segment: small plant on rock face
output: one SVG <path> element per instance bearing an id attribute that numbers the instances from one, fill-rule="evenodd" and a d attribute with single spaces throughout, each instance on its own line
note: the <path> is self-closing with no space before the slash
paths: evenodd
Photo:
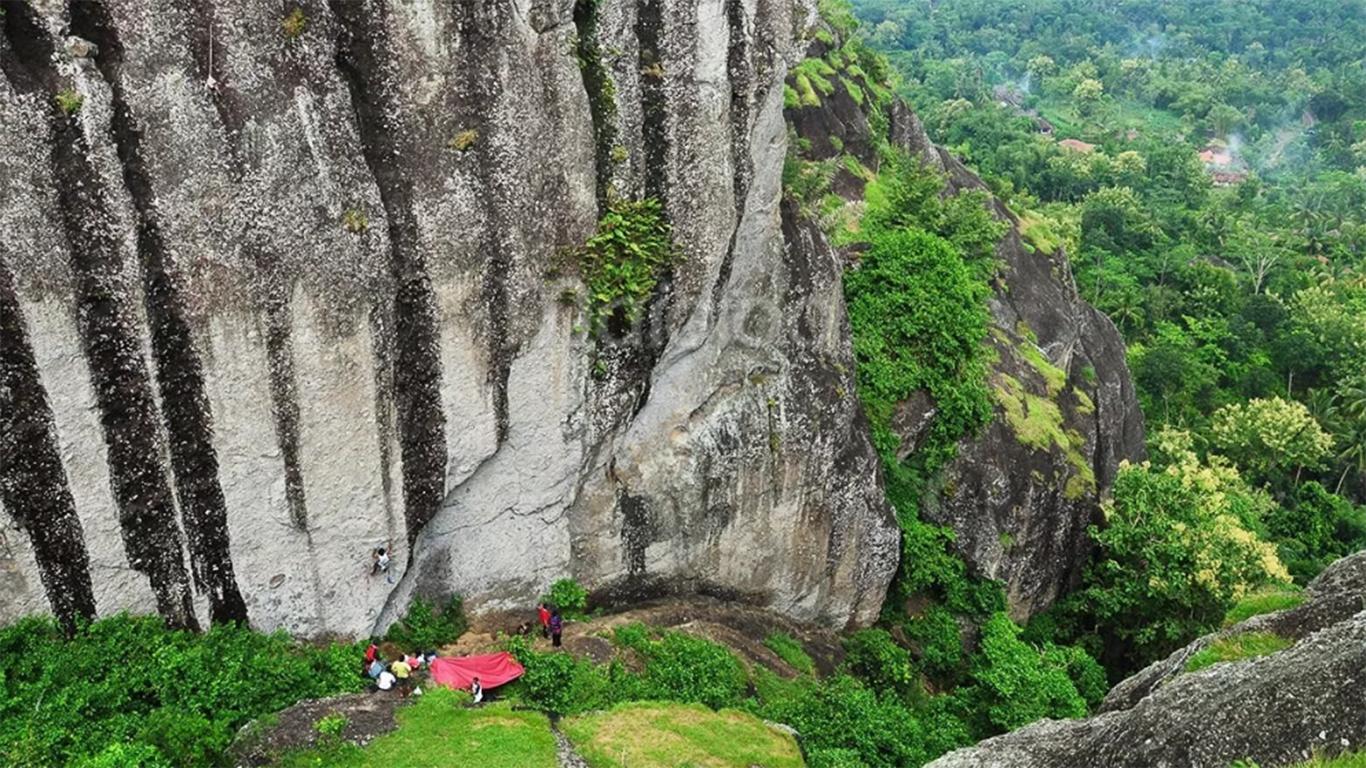
<path id="1" fill-rule="evenodd" d="M 575 617 L 583 615 L 587 606 L 587 591 L 573 579 L 560 579 L 553 584 L 542 600 L 567 617 Z"/>
<path id="2" fill-rule="evenodd" d="M 315 730 L 325 739 L 330 740 L 339 738 L 349 723 L 349 720 L 345 714 L 339 713 L 333 713 L 320 718 L 314 725 Z"/>
<path id="3" fill-rule="evenodd" d="M 624 145 L 615 145 L 611 151 L 611 158 L 614 163 L 620 164 L 626 162 L 629 158 L 629 151 Z"/>
<path id="4" fill-rule="evenodd" d="M 465 152 L 472 148 L 478 140 L 479 134 L 477 130 L 473 129 L 467 129 L 458 133 L 448 142 L 448 146 L 452 149 L 458 152 Z"/>
<path id="5" fill-rule="evenodd" d="M 358 208 L 350 208 L 342 213 L 342 223 L 344 228 L 349 232 L 356 234 L 364 233 L 368 228 L 368 219 L 364 211 Z"/>
<path id="6" fill-rule="evenodd" d="M 307 25 L 307 19 L 302 9 L 296 6 L 288 15 L 281 20 L 280 26 L 282 32 L 288 39 L 296 39 L 302 34 Z"/>
<path id="7" fill-rule="evenodd" d="M 64 89 L 56 94 L 54 98 L 58 106 L 65 115 L 73 115 L 79 111 L 83 104 L 83 96 L 72 89 Z"/>
<path id="8" fill-rule="evenodd" d="M 579 270 L 586 285 L 591 332 L 596 336 L 614 316 L 627 326 L 635 323 L 675 255 L 671 228 L 658 201 L 650 199 L 641 202 L 614 200 L 599 222 L 598 230 L 577 253 Z"/>

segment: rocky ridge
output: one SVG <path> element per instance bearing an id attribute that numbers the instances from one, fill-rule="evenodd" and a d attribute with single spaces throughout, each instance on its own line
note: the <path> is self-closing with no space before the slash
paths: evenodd
<path id="1" fill-rule="evenodd" d="M 1317 755 L 1360 750 L 1366 743 L 1366 658 L 1366 552 L 1339 560 L 1309 585 L 1304 604 L 1284 611 L 1255 617 L 1219 633 L 1203 637 L 1119 684 L 1108 695 L 1098 715 L 1083 720 L 1042 721 L 931 762 L 931 768 L 1067 768 L 1100 765 L 1225 767 L 1239 760 L 1250 760 L 1266 768 L 1296 764 Z M 1220 638 L 1253 632 L 1273 632 L 1293 642 L 1289 648 L 1263 657 L 1220 663 L 1196 672 L 1184 672 L 1190 657 Z"/>

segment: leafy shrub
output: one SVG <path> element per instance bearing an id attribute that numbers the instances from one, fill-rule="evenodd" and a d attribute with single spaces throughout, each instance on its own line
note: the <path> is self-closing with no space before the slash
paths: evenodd
<path id="1" fill-rule="evenodd" d="M 590 328 L 594 335 L 600 334 L 610 320 L 622 329 L 634 325 L 663 274 L 673 262 L 675 255 L 671 229 L 659 200 L 648 199 L 640 201 L 618 200 L 609 202 L 607 211 L 600 219 L 597 231 L 577 253 L 580 272 L 588 290 Z"/>
<path id="2" fill-rule="evenodd" d="M 580 618 L 586 614 L 588 591 L 572 579 L 560 579 L 553 583 L 549 591 L 541 600 L 561 613 L 562 617 L 569 618 Z"/>
<path id="3" fill-rule="evenodd" d="M 977 719 L 978 735 L 983 737 L 1017 728 L 1044 717 L 1068 718 L 1085 716 L 1087 710 L 1086 703 L 1069 676 L 1067 667 L 1069 659 L 1055 649 L 1038 650 L 1019 640 L 1020 629 L 1004 613 L 997 613 L 983 625 L 979 650 L 972 660 L 972 685 L 956 693 Z"/>
<path id="4" fill-rule="evenodd" d="M 55 94 L 54 98 L 58 107 L 64 114 L 69 116 L 77 113 L 83 105 L 83 96 L 73 89 L 65 89 Z"/>
<path id="5" fill-rule="evenodd" d="M 1234 661 L 1268 655 L 1292 646 L 1291 640 L 1269 632 L 1249 632 L 1215 640 L 1209 646 L 1194 654 L 1189 658 L 1185 667 L 1186 672 L 1195 672 L 1221 662 Z"/>
<path id="6" fill-rule="evenodd" d="M 550 712 L 567 715 L 603 708 L 619 700 L 617 693 L 627 673 L 617 665 L 601 668 L 588 661 L 581 661 L 566 653 L 555 652 L 545 653 L 532 650 L 530 640 L 523 636 L 513 636 L 508 643 L 508 649 L 525 669 L 524 676 L 510 689 L 534 705 Z"/>
<path id="7" fill-rule="evenodd" d="M 814 674 L 815 670 L 814 663 L 801 644 L 787 633 L 772 633 L 764 640 L 764 645 L 780 657 L 786 664 L 799 672 L 807 674 Z"/>
<path id="8" fill-rule="evenodd" d="M 1232 468 L 1218 464 L 1202 465 L 1189 451 L 1181 459 L 1163 471 L 1148 465 L 1122 467 L 1115 482 L 1113 502 L 1106 506 L 1106 526 L 1090 532 L 1099 545 L 1099 555 L 1086 571 L 1085 588 L 1068 601 L 1099 624 L 1109 652 L 1121 656 L 1120 671 L 1133 669 L 1164 656 L 1198 636 L 1217 628 L 1237 598 L 1265 582 L 1290 580 L 1271 547 L 1249 530 L 1269 503 L 1262 495 L 1247 488 Z"/>
<path id="9" fill-rule="evenodd" d="M 204 634 L 167 630 L 158 618 L 117 616 L 90 624 L 67 641 L 49 619 L 26 619 L 0 632 L 0 764 L 19 767 L 77 764 L 116 766 L 206 765 L 215 763 L 237 729 L 252 719 L 284 708 L 300 700 L 359 690 L 363 681 L 357 673 L 360 646 L 340 644 L 319 648 L 297 644 L 281 633 L 265 635 L 232 625 L 219 625 Z"/>
<path id="10" fill-rule="evenodd" d="M 340 737 L 349 723 L 349 719 L 345 714 L 339 713 L 333 713 L 320 718 L 314 725 L 314 727 L 321 737 L 335 739 Z"/>
<path id="11" fill-rule="evenodd" d="M 439 612 L 431 603 L 419 598 L 413 600 L 404 618 L 390 627 L 384 639 L 397 645 L 407 651 L 417 651 L 437 648 L 454 642 L 467 630 L 468 624 L 463 612 L 463 602 L 459 596 L 452 596 Z"/>
<path id="12" fill-rule="evenodd" d="M 954 681 L 963 667 L 964 656 L 959 624 L 952 612 L 940 606 L 931 606 L 923 615 L 903 623 L 902 627 L 908 638 L 919 647 L 921 668 L 924 673 L 937 680 Z"/>
<path id="13" fill-rule="evenodd" d="M 843 766 L 867 765 L 871 768 L 897 768 L 922 764 L 948 750 L 971 743 L 966 728 L 952 713 L 940 708 L 913 711 L 895 697 L 881 697 L 853 677 L 842 675 L 819 682 L 809 681 L 791 687 L 785 695 L 763 703 L 758 712 L 765 718 L 790 725 L 800 733 L 812 765 Z"/>
<path id="14" fill-rule="evenodd" d="M 873 628 L 858 631 L 843 640 L 846 653 L 845 670 L 861 679 L 875 690 L 893 692 L 905 699 L 910 700 L 919 694 L 918 677 L 912 665 L 910 653 L 895 642 L 889 633 L 882 629 Z"/>
<path id="15" fill-rule="evenodd" d="M 619 644 L 637 651 L 645 660 L 645 669 L 636 680 L 619 680 L 631 699 L 695 702 L 717 709 L 738 705 L 745 694 L 747 679 L 744 667 L 729 649 L 707 640 L 680 632 L 666 631 L 657 640 L 629 627 L 618 628 L 615 638 Z"/>

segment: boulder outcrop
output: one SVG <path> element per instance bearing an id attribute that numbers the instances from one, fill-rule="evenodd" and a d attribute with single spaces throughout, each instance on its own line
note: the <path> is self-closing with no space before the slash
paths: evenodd
<path id="1" fill-rule="evenodd" d="M 1084 720 L 1040 722 L 931 762 L 932 768 L 1080 768 L 1097 765 L 1223 767 L 1245 759 L 1267 768 L 1296 764 L 1313 756 L 1360 750 L 1366 745 L 1366 653 L 1366 552 L 1338 561 L 1308 587 L 1304 604 L 1281 612 L 1255 617 L 1214 635 L 1206 636 L 1114 687 L 1102 706 L 1102 714 Z M 1253 631 L 1275 633 L 1294 643 L 1289 648 L 1263 657 L 1220 663 L 1196 672 L 1184 671 L 1191 656 L 1221 638 Z"/>
<path id="2" fill-rule="evenodd" d="M 988 341 L 995 355 L 989 382 L 995 401 L 995 417 L 980 434 L 964 437 L 954 459 L 926 491 L 921 503 L 921 516 L 954 530 L 959 553 L 979 575 L 1004 583 L 1011 615 L 1022 622 L 1077 586 L 1091 548 L 1087 527 L 1099 519 L 1099 501 L 1111 488 L 1120 462 L 1141 460 L 1145 454 L 1143 420 L 1127 365 L 1124 341 L 1110 320 L 1079 297 L 1065 253 L 1044 250 L 1025 241 L 1020 220 L 1000 202 L 988 196 L 993 214 L 1009 227 L 996 249 L 998 267 L 989 302 L 992 327 Z M 871 125 L 884 123 L 888 141 L 946 178 L 945 195 L 988 187 L 949 152 L 933 144 L 917 116 L 897 99 L 886 108 L 861 95 L 875 87 L 849 72 L 830 78 L 831 92 L 819 97 L 820 105 L 801 103 L 788 108 L 788 117 L 808 159 L 819 162 L 854 157 L 867 169 L 878 169 L 881 159 Z M 902 404 L 893 423 L 906 454 L 914 451 L 937 409 L 925 393 L 917 393 Z M 846 199 L 861 201 L 865 181 L 842 164 L 836 166 L 832 189 Z M 815 40 L 808 49 L 809 58 L 829 57 L 830 44 Z"/>

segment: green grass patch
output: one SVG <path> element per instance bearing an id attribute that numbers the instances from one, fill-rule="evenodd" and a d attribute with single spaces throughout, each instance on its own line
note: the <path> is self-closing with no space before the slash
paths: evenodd
<path id="1" fill-rule="evenodd" d="M 1306 762 L 1298 763 L 1288 768 L 1366 768 L 1366 752 L 1359 752 L 1350 754 L 1345 754 L 1334 757 L 1316 757 Z M 1252 761 L 1245 760 L 1234 763 L 1230 768 L 1261 768 L 1258 764 Z"/>
<path id="2" fill-rule="evenodd" d="M 1293 642 L 1276 634 L 1265 632 L 1253 632 L 1216 640 L 1208 647 L 1191 656 L 1186 665 L 1186 672 L 1194 672 L 1221 662 L 1235 661 L 1269 655 L 1291 646 Z"/>
<path id="3" fill-rule="evenodd" d="M 1232 626 L 1255 616 L 1271 613 L 1295 607 L 1303 603 L 1306 598 L 1298 587 L 1283 585 L 1276 585 L 1252 592 L 1244 596 L 1228 611 L 1223 622 L 1225 627 Z"/>
<path id="4" fill-rule="evenodd" d="M 476 708 L 464 706 L 468 698 L 447 689 L 431 688 L 413 704 L 398 711 L 398 729 L 375 740 L 364 748 L 347 745 L 326 747 L 293 753 L 280 762 L 283 768 L 324 765 L 334 768 L 441 768 L 448 766 L 478 766 L 482 768 L 554 768 L 558 765 L 555 740 L 546 716 L 537 712 L 512 710 L 511 704 L 499 703 Z"/>
<path id="5" fill-rule="evenodd" d="M 1062 451 L 1077 473 L 1063 490 L 1069 498 L 1078 498 L 1095 488 L 1094 471 L 1083 453 L 1084 438 L 1074 431 L 1065 428 L 1060 407 L 1054 400 L 1028 392 L 1019 380 L 1004 373 L 994 377 L 992 390 L 995 400 L 1001 407 L 1016 439 L 1026 446 L 1039 450 L 1057 449 Z M 1034 349 L 1029 345 L 1022 345 L 1022 352 L 1029 361 L 1028 350 Z M 1053 381 L 1046 375 L 1049 391 L 1053 391 Z"/>
<path id="6" fill-rule="evenodd" d="M 677 766 L 705 766 L 709 768 L 749 768 L 758 764 L 770 768 L 802 768 L 803 761 L 795 740 L 789 735 L 773 729 L 754 716 L 735 710 L 712 711 L 703 706 L 654 703 L 621 704 L 609 711 L 576 717 L 564 721 L 562 728 L 580 754 L 592 768 L 618 768 L 624 764 L 633 768 L 673 768 Z"/>
<path id="7" fill-rule="evenodd" d="M 763 644 L 776 654 L 793 669 L 806 674 L 813 674 L 815 670 L 814 663 L 799 642 L 786 633 L 776 633 L 768 635 Z"/>

